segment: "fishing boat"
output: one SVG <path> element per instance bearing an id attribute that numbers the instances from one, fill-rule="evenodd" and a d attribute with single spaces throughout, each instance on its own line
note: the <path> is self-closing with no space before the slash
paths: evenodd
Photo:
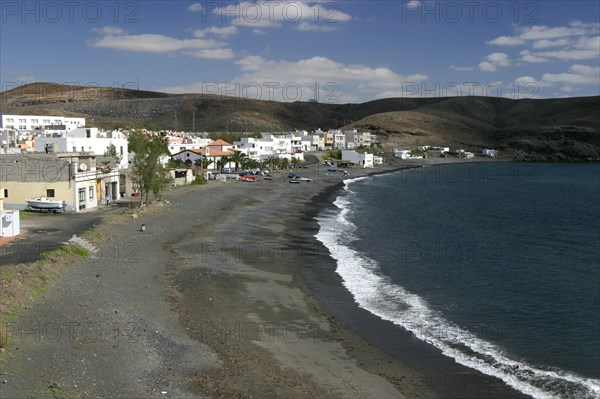
<path id="1" fill-rule="evenodd" d="M 64 211 L 66 205 L 66 201 L 55 200 L 51 200 L 45 197 L 32 198 L 34 199 L 27 198 L 26 201 L 29 208 L 38 210 L 55 211 Z"/>
<path id="2" fill-rule="evenodd" d="M 241 176 L 240 179 L 241 181 L 246 182 L 256 182 L 256 177 L 248 176 Z"/>
<path id="3" fill-rule="evenodd" d="M 270 175 L 266 175 L 262 178 L 265 180 L 273 180 L 273 177 Z"/>

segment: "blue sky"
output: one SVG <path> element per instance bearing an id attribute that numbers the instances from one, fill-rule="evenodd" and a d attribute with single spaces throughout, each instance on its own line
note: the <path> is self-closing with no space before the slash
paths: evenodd
<path id="1" fill-rule="evenodd" d="M 135 88 L 181 93 L 199 92 L 281 101 L 314 99 L 332 103 L 359 102 L 388 97 L 429 97 L 473 94 L 514 98 L 544 98 L 600 95 L 600 7 L 598 1 L 362 1 L 314 2 L 281 0 L 256 3 L 215 1 L 35 2 L 1 1 L 0 70 L 3 90 L 34 81 Z"/>

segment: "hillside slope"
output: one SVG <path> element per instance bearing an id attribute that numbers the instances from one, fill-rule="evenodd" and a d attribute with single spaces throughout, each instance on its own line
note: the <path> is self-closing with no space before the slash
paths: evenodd
<path id="1" fill-rule="evenodd" d="M 358 104 L 325 104 L 310 102 L 285 103 L 201 94 L 171 94 L 140 90 L 70 86 L 48 83 L 33 83 L 0 93 L 0 112 L 15 114 L 52 114 L 86 117 L 91 125 L 107 128 L 134 126 L 145 126 L 157 129 L 210 131 L 277 131 L 293 129 L 313 129 L 350 128 L 367 129 L 380 135 L 385 147 L 412 146 L 420 144 L 445 145 L 477 151 L 483 147 L 493 147 L 519 159 L 538 160 L 600 160 L 600 96 L 592 97 L 536 100 L 532 99 L 516 100 L 488 97 L 418 98 L 393 98 L 376 100 Z"/>

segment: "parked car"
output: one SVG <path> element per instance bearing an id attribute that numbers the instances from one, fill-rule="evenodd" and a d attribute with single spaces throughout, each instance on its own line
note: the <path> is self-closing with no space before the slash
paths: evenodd
<path id="1" fill-rule="evenodd" d="M 300 178 L 300 175 L 296 173 L 289 173 L 288 176 L 288 178 Z"/>

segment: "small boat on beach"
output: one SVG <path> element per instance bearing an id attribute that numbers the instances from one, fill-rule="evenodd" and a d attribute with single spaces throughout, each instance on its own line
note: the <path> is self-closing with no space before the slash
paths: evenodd
<path id="1" fill-rule="evenodd" d="M 256 177 L 248 176 L 241 176 L 240 179 L 243 182 L 256 182 Z"/>
<path id="2" fill-rule="evenodd" d="M 64 211 L 66 206 L 66 202 L 57 200 L 51 200 L 45 197 L 32 198 L 34 199 L 27 198 L 26 201 L 29 208 L 38 210 L 55 211 Z"/>
<path id="3" fill-rule="evenodd" d="M 293 178 L 289 180 L 289 183 L 298 184 L 302 181 L 298 178 Z"/>

